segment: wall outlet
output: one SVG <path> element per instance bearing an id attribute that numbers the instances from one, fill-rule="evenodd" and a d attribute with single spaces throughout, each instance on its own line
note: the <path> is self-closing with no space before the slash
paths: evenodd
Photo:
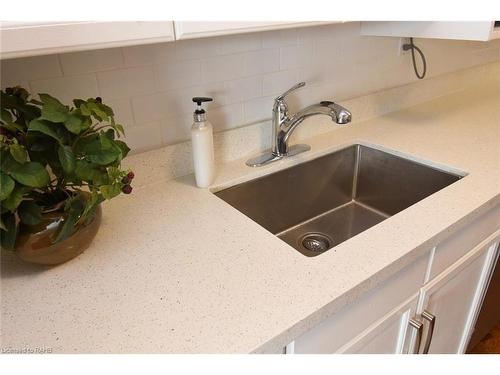
<path id="1" fill-rule="evenodd" d="M 403 45 L 405 44 L 409 44 L 410 42 L 410 38 L 406 37 L 401 37 L 400 39 L 399 37 L 398 48 L 398 56 L 403 56 L 411 53 L 411 51 L 409 50 L 403 50 Z"/>

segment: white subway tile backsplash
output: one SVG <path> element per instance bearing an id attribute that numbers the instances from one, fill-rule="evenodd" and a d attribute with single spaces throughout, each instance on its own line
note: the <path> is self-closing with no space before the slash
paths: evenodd
<path id="1" fill-rule="evenodd" d="M 201 68 L 200 61 L 194 60 L 195 61 L 190 61 L 171 63 L 162 63 L 164 64 L 154 66 L 154 69 L 156 77 L 156 87 L 157 91 L 164 91 L 188 87 L 201 83 Z"/>
<path id="2" fill-rule="evenodd" d="M 261 33 L 249 33 L 247 34 L 243 34 L 223 36 L 219 38 L 219 54 L 224 55 L 256 50 L 260 49 L 262 44 L 261 39 Z"/>
<path id="3" fill-rule="evenodd" d="M 224 87 L 226 99 L 227 104 L 244 101 L 258 97 L 262 95 L 262 76 L 255 76 L 253 77 L 245 78 L 237 80 L 225 82 Z"/>
<path id="4" fill-rule="evenodd" d="M 211 122 L 214 128 L 214 131 L 219 131 L 236 127 L 240 126 L 244 124 L 243 109 L 243 103 L 237 103 L 215 108 L 209 112 L 207 115 L 208 120 Z"/>
<path id="5" fill-rule="evenodd" d="M 114 48 L 112 49 L 103 49 L 72 53 L 61 54 L 60 59 L 62 70 L 65 75 L 72 75 L 93 72 L 109 70 L 123 67 L 123 57 L 121 48 Z"/>
<path id="6" fill-rule="evenodd" d="M 298 81 L 305 81 L 308 87 L 320 85 L 326 82 L 331 80 L 334 73 L 336 77 L 340 77 L 342 73 L 339 69 L 335 69 L 324 61 L 315 61 L 310 65 L 306 67 L 299 68 L 298 73 Z"/>
<path id="7" fill-rule="evenodd" d="M 156 83 L 153 72 L 153 68 L 150 66 L 141 67 L 115 70 L 112 71 L 98 72 L 97 75 L 98 82 L 102 97 L 106 99 L 117 99 L 155 92 L 156 90 Z"/>
<path id="8" fill-rule="evenodd" d="M 205 83 L 226 81 L 242 77 L 245 75 L 243 67 L 244 61 L 244 55 L 240 54 L 234 54 L 236 55 L 219 56 L 206 59 L 202 61 L 201 69 L 202 79 Z"/>
<path id="9" fill-rule="evenodd" d="M 303 46 L 296 46 L 282 47 L 280 50 L 280 70 L 286 70 L 290 69 L 310 66 L 314 62 L 313 49 L 312 45 L 305 45 Z"/>
<path id="10" fill-rule="evenodd" d="M 172 101 L 176 98 L 176 95 L 172 93 L 155 93 L 155 94 L 140 96 L 132 98 L 132 106 L 135 122 L 136 124 L 146 123 L 154 121 L 158 121 L 165 117 L 179 115 L 179 112 L 175 105 L 177 104 Z"/>
<path id="11" fill-rule="evenodd" d="M 209 111 L 220 106 L 225 104 L 224 83 L 214 83 L 177 90 L 136 97 L 132 98 L 132 106 L 135 118 L 135 122 L 138 124 L 146 122 L 157 121 L 164 118 L 178 116 L 189 113 L 191 117 L 196 104 L 192 102 L 192 98 L 196 96 L 205 96 L 212 97 L 214 100 L 203 105 Z"/>
<path id="12" fill-rule="evenodd" d="M 332 83 L 325 82 L 315 86 L 306 90 L 304 96 L 303 101 L 308 103 L 306 104 L 311 104 L 319 102 L 323 100 L 339 101 L 344 99 L 338 94 L 337 83 Z"/>
<path id="13" fill-rule="evenodd" d="M 63 104 L 72 105 L 72 100 L 78 98 L 87 99 L 87 98 L 99 96 L 99 92 L 95 75 L 93 73 L 82 75 L 63 77 L 41 80 L 37 80 L 30 82 L 32 93 L 47 93 L 59 99 Z"/>
<path id="14" fill-rule="evenodd" d="M 384 104 L 373 101 L 349 101 L 354 107 L 356 118 L 371 116 L 408 104 L 411 98 L 428 98 L 431 92 L 440 93 L 458 89 L 472 80 L 464 75 L 461 80 L 441 79 L 442 74 L 500 59 L 500 40 L 481 42 L 417 39 L 416 44 L 425 52 L 428 63 L 428 72 L 425 80 L 419 81 L 418 92 L 407 93 L 405 84 L 418 81 L 413 72 L 410 54 L 398 54 L 398 38 L 368 37 L 360 35 L 360 22 L 351 22 L 310 27 L 187 40 L 172 42 L 0 61 L 0 83 L 2 88 L 19 84 L 35 92 L 47 92 L 67 102 L 76 97 L 85 98 L 99 96 L 115 110 L 117 120 L 125 126 L 129 142 L 134 150 L 145 150 L 167 144 L 178 143 L 188 139 L 194 105 L 190 98 L 197 96 L 210 96 L 215 100 L 204 105 L 216 131 L 271 119 L 273 98 L 299 81 L 307 81 L 307 86 L 287 97 L 291 112 L 323 99 L 339 101 L 389 89 L 388 94 L 376 93 L 377 97 L 384 98 Z"/>
<path id="15" fill-rule="evenodd" d="M 216 56 L 218 53 L 219 38 L 203 38 L 201 39 L 192 39 L 176 41 L 175 43 L 175 56 L 176 60 L 185 60 L 200 59 L 208 57 Z"/>
<path id="16" fill-rule="evenodd" d="M 349 85 L 344 84 L 340 84 L 339 95 L 340 99 L 349 99 L 357 96 L 356 93 L 362 90 L 368 94 L 396 86 L 396 82 L 408 83 L 417 80 L 411 67 L 406 64 L 392 64 L 391 66 L 383 67 L 375 65 L 372 67 L 362 64 L 363 65 L 357 65 L 354 73 L 349 80 Z"/>
<path id="17" fill-rule="evenodd" d="M 272 116 L 272 111 L 274 99 L 274 96 L 269 96 L 265 97 L 261 97 L 244 102 L 243 110 L 244 114 L 244 121 L 248 124 L 270 119 Z"/>
<path id="18" fill-rule="evenodd" d="M 296 45 L 298 40 L 298 29 L 286 29 L 282 30 L 272 31 L 262 33 L 262 48 L 272 48 L 290 46 Z"/>
<path id="19" fill-rule="evenodd" d="M 344 59 L 352 63 L 368 65 L 374 61 L 383 61 L 393 59 L 398 59 L 402 57 L 399 53 L 399 38 L 385 38 L 366 36 L 360 36 L 357 38 L 344 39 L 339 46 L 329 46 L 335 50 L 341 53 Z M 322 50 L 327 52 L 327 48 L 325 45 Z"/>
<path id="20" fill-rule="evenodd" d="M 279 49 L 263 49 L 263 50 L 252 52 L 246 53 L 244 56 L 244 75 L 247 76 L 260 75 L 262 74 L 274 72 L 279 70 Z"/>
<path id="21" fill-rule="evenodd" d="M 128 67 L 133 67 L 151 65 L 160 62 L 175 61 L 175 43 L 171 42 L 165 42 L 167 43 L 152 44 L 140 45 L 123 48 L 124 65 Z"/>
<path id="22" fill-rule="evenodd" d="M 125 99 L 121 99 L 105 101 L 104 104 L 108 105 L 113 109 L 115 122 L 123 125 L 127 129 L 134 126 L 135 124 L 134 120 L 131 106 L 130 99 L 126 98 Z"/>
<path id="23" fill-rule="evenodd" d="M 133 127 L 126 129 L 126 136 L 124 140 L 128 145 L 135 153 L 152 149 L 158 147 L 159 142 L 161 144 L 162 135 L 160 123 L 158 121 L 153 123 L 145 124 L 139 127 Z"/>
<path id="24" fill-rule="evenodd" d="M 292 86 L 297 83 L 298 79 L 298 69 L 292 69 L 290 70 L 277 72 L 268 74 L 263 76 L 263 95 L 267 96 L 268 95 L 280 94 L 288 89 Z"/>
<path id="25" fill-rule="evenodd" d="M 57 55 L 49 55 L 47 56 L 40 56 L 17 59 L 0 60 L 2 87 L 15 86 L 19 84 L 19 82 L 27 82 L 39 79 L 47 79 L 63 76 Z"/>
<path id="26" fill-rule="evenodd" d="M 168 145 L 178 143 L 186 140 L 190 138 L 190 129 L 192 125 L 193 121 L 192 115 L 185 114 L 180 116 L 166 118 L 161 121 L 162 132 L 162 136 L 163 144 Z"/>

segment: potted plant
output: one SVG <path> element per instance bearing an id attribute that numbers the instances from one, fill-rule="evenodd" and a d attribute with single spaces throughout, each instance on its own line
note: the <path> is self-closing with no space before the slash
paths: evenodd
<path id="1" fill-rule="evenodd" d="M 132 172 L 121 170 L 120 163 L 130 150 L 125 143 L 117 138 L 124 134 L 122 125 L 115 123 L 113 110 L 98 97 L 85 100 L 75 99 L 72 106 L 67 106 L 48 94 L 39 94 L 39 100 L 33 99 L 25 89 L 18 86 L 1 91 L 0 152 L 0 190 L 1 212 L 0 231 L 2 248 L 14 250 L 23 260 L 43 264 L 56 264 L 64 262 L 83 252 L 88 246 L 97 232 L 101 216 L 101 203 L 122 193 L 129 194 L 132 190 L 130 183 L 134 176 Z"/>

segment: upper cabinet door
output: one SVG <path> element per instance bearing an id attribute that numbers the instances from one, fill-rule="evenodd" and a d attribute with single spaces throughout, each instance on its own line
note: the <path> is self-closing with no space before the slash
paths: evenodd
<path id="1" fill-rule="evenodd" d="M 276 21 L 260 22 L 241 21 L 237 22 L 185 21 L 174 21 L 176 40 L 206 37 L 222 35 L 244 33 L 279 29 L 318 25 L 325 24 L 339 23 L 342 21 L 318 22 L 304 22 L 284 21 L 280 22 Z"/>
<path id="2" fill-rule="evenodd" d="M 496 22 L 490 21 L 481 21 L 475 22 L 469 21 L 453 22 L 437 21 L 371 21 L 367 22 L 362 22 L 361 32 L 363 35 L 378 36 L 408 37 L 423 38 L 451 39 L 466 40 L 485 41 L 500 38 L 500 26 L 495 27 Z"/>
<path id="3" fill-rule="evenodd" d="M 1 27 L 1 35 L 0 54 L 1 58 L 10 58 L 77 51 L 95 49 L 162 42 L 174 40 L 173 22 L 169 21 L 161 22 L 84 22 L 36 23 L 2 22 Z"/>

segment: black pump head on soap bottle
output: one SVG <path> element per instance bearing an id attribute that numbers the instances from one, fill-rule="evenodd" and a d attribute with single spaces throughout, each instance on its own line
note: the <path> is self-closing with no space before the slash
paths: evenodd
<path id="1" fill-rule="evenodd" d="M 192 101 L 197 104 L 197 107 L 195 111 L 195 114 L 204 114 L 205 112 L 205 111 L 202 107 L 202 103 L 206 102 L 210 102 L 213 101 L 213 98 L 207 97 L 194 97 L 193 96 Z"/>

